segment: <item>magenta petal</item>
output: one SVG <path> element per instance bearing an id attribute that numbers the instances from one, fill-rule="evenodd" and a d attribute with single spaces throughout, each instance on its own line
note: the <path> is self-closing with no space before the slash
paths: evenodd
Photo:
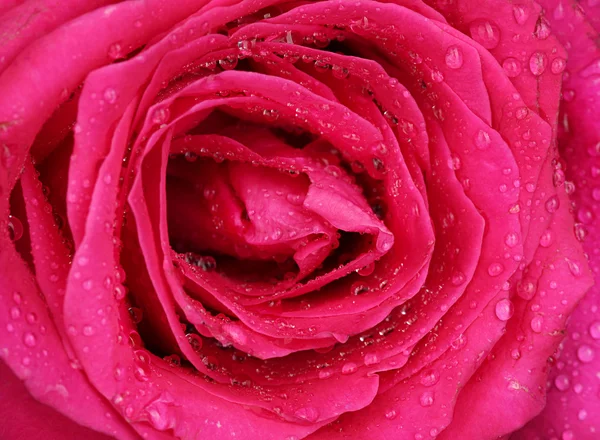
<path id="1" fill-rule="evenodd" d="M 556 238 L 551 247 L 539 247 L 534 258 L 543 265 L 535 264 L 526 269 L 521 283 L 513 287 L 510 300 L 492 303 L 495 317 L 500 321 L 505 321 L 510 317 L 506 332 L 494 347 L 490 355 L 476 373 L 478 380 L 469 382 L 459 395 L 454 414 L 453 422 L 442 437 L 451 439 L 458 435 L 474 439 L 509 434 L 517 429 L 539 412 L 545 405 L 545 383 L 549 367 L 547 359 L 554 353 L 563 337 L 567 319 L 591 284 L 590 274 L 585 269 L 585 259 L 572 232 L 572 218 L 565 208 L 556 213 L 549 230 Z M 525 299 L 519 291 L 524 283 L 533 283 L 535 290 L 534 297 Z M 509 308 L 513 303 L 515 311 L 513 317 Z M 562 192 L 562 201 L 567 202 L 566 195 Z M 481 402 L 474 409 L 472 401 Z"/>
<path id="2" fill-rule="evenodd" d="M 597 79 L 599 51 L 597 44 L 599 15 L 592 1 L 574 4 L 551 1 L 542 1 L 553 32 L 569 51 L 569 55 L 564 78 L 563 103 L 559 140 L 559 147 L 565 157 L 567 178 L 572 179 L 577 190 L 572 194 L 575 205 L 576 222 L 574 231 L 588 255 L 591 268 L 595 276 L 595 284 L 583 299 L 571 317 L 560 351 L 554 356 L 555 363 L 549 374 L 547 385 L 547 403 L 541 414 L 515 435 L 517 439 L 533 439 L 541 436 L 570 438 L 594 438 L 600 422 L 598 414 L 599 400 L 596 383 L 600 357 L 598 308 L 600 304 L 598 244 L 600 233 L 598 223 L 600 192 L 600 166 L 598 162 L 597 145 L 600 134 L 600 125 L 596 116 L 600 108 Z M 582 15 L 581 7 L 588 13 Z"/>
<path id="3" fill-rule="evenodd" d="M 21 380 L 0 360 L 0 376 L 2 380 L 2 391 L 0 395 L 0 418 L 5 421 L 2 431 L 2 440 L 18 440 L 34 438 L 44 438 L 50 440 L 78 440 L 83 438 L 91 440 L 108 440 L 112 438 L 79 425 L 75 422 L 36 400 L 31 396 Z"/>

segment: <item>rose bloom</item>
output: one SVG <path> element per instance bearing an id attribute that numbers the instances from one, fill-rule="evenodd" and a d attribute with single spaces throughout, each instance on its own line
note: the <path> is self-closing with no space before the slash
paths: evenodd
<path id="1" fill-rule="evenodd" d="M 551 0 L 328 0 L 324 1 L 208 0 L 3 0 L 0 5 L 0 401 L 1 439 L 415 439 L 590 439 L 599 438 L 600 288 L 591 286 L 600 270 L 600 91 L 600 2 Z"/>

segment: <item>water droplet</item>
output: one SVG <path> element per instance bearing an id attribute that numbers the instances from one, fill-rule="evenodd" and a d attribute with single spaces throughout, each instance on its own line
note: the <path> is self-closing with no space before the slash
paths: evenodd
<path id="1" fill-rule="evenodd" d="M 540 238 L 540 245 L 547 248 L 548 247 L 553 243 L 554 239 L 553 232 L 550 230 L 546 230 L 542 235 Z"/>
<path id="2" fill-rule="evenodd" d="M 478 149 L 482 150 L 487 149 L 490 145 L 491 143 L 490 134 L 483 130 L 479 130 L 475 138 L 475 145 Z"/>
<path id="3" fill-rule="evenodd" d="M 511 351 L 511 357 L 516 360 L 520 359 L 521 355 L 520 350 L 516 348 L 512 350 Z"/>
<path id="4" fill-rule="evenodd" d="M 532 299 L 534 297 L 535 293 L 535 285 L 531 282 L 522 280 L 517 283 L 517 295 L 523 299 L 528 300 Z"/>
<path id="5" fill-rule="evenodd" d="M 356 372 L 358 368 L 357 364 L 356 364 L 352 362 L 348 362 L 342 366 L 342 371 L 341 369 L 342 374 L 347 375 L 352 374 Z"/>
<path id="6" fill-rule="evenodd" d="M 564 17 L 564 13 L 565 13 L 563 4 L 559 1 L 558 5 L 556 7 L 553 12 L 553 15 L 554 19 L 559 20 L 563 19 Z"/>
<path id="7" fill-rule="evenodd" d="M 307 421 L 313 423 L 317 421 L 319 417 L 319 410 L 313 407 L 304 407 L 295 411 L 295 416 L 299 418 Z"/>
<path id="8" fill-rule="evenodd" d="M 268 122 L 272 122 L 276 121 L 279 117 L 279 111 L 275 109 L 264 109 L 263 112 L 263 116 Z"/>
<path id="9" fill-rule="evenodd" d="M 365 293 L 369 291 L 369 286 L 361 282 L 356 282 L 352 284 L 350 288 L 351 294 L 357 296 Z"/>
<path id="10" fill-rule="evenodd" d="M 124 286 L 119 284 L 115 286 L 113 291 L 115 299 L 118 301 L 123 300 L 127 294 L 127 288 Z"/>
<path id="11" fill-rule="evenodd" d="M 464 274 L 462 272 L 458 271 L 452 275 L 451 282 L 454 286 L 459 286 L 463 284 L 466 280 L 466 278 Z"/>
<path id="12" fill-rule="evenodd" d="M 584 241 L 587 234 L 587 232 L 584 225 L 580 223 L 575 223 L 574 226 L 574 234 L 577 240 L 581 242 L 583 242 Z"/>
<path id="13" fill-rule="evenodd" d="M 148 353 L 144 350 L 141 349 L 134 352 L 135 357 L 134 368 L 133 372 L 134 376 L 138 381 L 145 382 L 149 380 L 150 370 L 149 366 L 150 364 L 150 357 Z"/>
<path id="14" fill-rule="evenodd" d="M 585 409 L 581 409 L 578 413 L 578 420 L 582 421 L 586 419 L 588 414 L 587 415 L 587 411 Z"/>
<path id="15" fill-rule="evenodd" d="M 584 363 L 588 363 L 592 361 L 594 358 L 595 354 L 593 348 L 588 345 L 584 344 L 579 347 L 577 351 L 577 356 L 580 361 Z"/>
<path id="16" fill-rule="evenodd" d="M 120 366 L 116 366 L 114 372 L 114 376 L 116 380 L 121 381 L 124 379 L 125 379 L 125 375 L 126 371 L 124 367 Z"/>
<path id="17" fill-rule="evenodd" d="M 509 57 L 503 61 L 502 66 L 504 70 L 508 77 L 513 78 L 518 76 L 522 71 L 521 62 L 515 58 Z"/>
<path id="18" fill-rule="evenodd" d="M 550 213 L 555 213 L 558 209 L 560 206 L 560 202 L 557 196 L 555 195 L 554 195 L 547 200 L 545 204 L 546 211 Z"/>
<path id="19" fill-rule="evenodd" d="M 454 45 L 449 47 L 446 53 L 445 57 L 445 61 L 447 66 L 452 69 L 459 69 L 463 64 L 463 55 L 461 50 L 458 46 Z"/>
<path id="20" fill-rule="evenodd" d="M 332 376 L 332 372 L 328 370 L 319 370 L 318 375 L 319 379 L 326 379 Z"/>
<path id="21" fill-rule="evenodd" d="M 374 353 L 369 353 L 364 356 L 364 364 L 368 366 L 378 364 L 380 361 L 380 359 L 378 355 Z"/>
<path id="22" fill-rule="evenodd" d="M 110 104 L 114 104 L 117 100 L 117 93 L 115 89 L 111 88 L 106 88 L 103 95 L 105 101 Z"/>
<path id="23" fill-rule="evenodd" d="M 467 342 L 467 338 L 465 334 L 460 334 L 457 338 L 452 341 L 451 344 L 452 348 L 456 350 L 460 349 L 465 346 Z"/>
<path id="24" fill-rule="evenodd" d="M 113 60 L 115 60 L 123 57 L 122 48 L 122 44 L 118 42 L 114 42 L 116 43 L 111 44 L 108 49 L 108 57 Z"/>
<path id="25" fill-rule="evenodd" d="M 522 120 L 528 117 L 529 113 L 529 109 L 526 107 L 521 107 L 516 110 L 515 115 L 517 119 L 518 120 Z"/>
<path id="26" fill-rule="evenodd" d="M 190 345 L 194 351 L 199 352 L 203 346 L 203 342 L 202 338 L 198 335 L 194 333 L 188 333 L 185 335 Z"/>
<path id="27" fill-rule="evenodd" d="M 519 240 L 519 238 L 517 234 L 515 233 L 508 233 L 505 238 L 505 243 L 508 247 L 512 248 L 518 244 Z"/>
<path id="28" fill-rule="evenodd" d="M 196 254 L 192 252 L 185 253 L 185 261 L 191 265 L 197 267 L 206 272 L 214 271 L 216 268 L 216 261 L 213 257 L 209 256 L 203 256 Z"/>
<path id="29" fill-rule="evenodd" d="M 497 317 L 502 321 L 507 321 L 513 316 L 514 312 L 514 306 L 510 299 L 502 299 L 496 304 L 495 311 Z"/>
<path id="30" fill-rule="evenodd" d="M 546 68 L 548 60 L 546 55 L 542 52 L 536 52 L 530 57 L 529 64 L 530 70 L 533 75 L 538 76 L 542 75 Z"/>
<path id="31" fill-rule="evenodd" d="M 10 315 L 13 320 L 19 319 L 21 315 L 21 310 L 19 307 L 13 306 L 10 310 Z"/>
<path id="32" fill-rule="evenodd" d="M 175 354 L 172 355 L 164 356 L 163 360 L 172 367 L 179 367 L 181 364 L 181 360 L 179 356 Z"/>
<path id="33" fill-rule="evenodd" d="M 537 22 L 534 31 L 534 36 L 538 39 L 543 40 L 547 39 L 550 35 L 551 31 L 550 32 L 550 27 L 546 19 L 542 17 L 540 17 Z"/>
<path id="34" fill-rule="evenodd" d="M 529 17 L 529 13 L 528 9 L 524 6 L 514 6 L 513 9 L 513 15 L 517 24 L 522 25 L 526 23 Z"/>
<path id="35" fill-rule="evenodd" d="M 397 414 L 395 410 L 391 409 L 391 410 L 386 411 L 384 415 L 386 419 L 390 420 L 394 420 L 392 419 L 396 418 Z"/>
<path id="36" fill-rule="evenodd" d="M 480 44 L 487 49 L 492 49 L 496 47 L 500 40 L 500 31 L 497 25 L 487 20 L 476 20 L 471 23 L 470 28 L 471 37 Z"/>
<path id="37" fill-rule="evenodd" d="M 442 82 L 444 80 L 444 76 L 443 73 L 438 70 L 433 70 L 431 73 L 431 78 L 433 82 L 438 83 Z"/>
<path id="38" fill-rule="evenodd" d="M 143 312 L 140 308 L 134 307 L 130 307 L 128 311 L 134 323 L 137 324 L 141 322 L 143 318 Z"/>
<path id="39" fill-rule="evenodd" d="M 600 339 L 600 321 L 594 321 L 589 327 L 589 333 L 592 338 L 596 340 Z"/>
<path id="40" fill-rule="evenodd" d="M 531 320 L 530 325 L 532 330 L 536 333 L 540 333 L 542 330 L 543 318 L 540 316 L 536 316 Z"/>
<path id="41" fill-rule="evenodd" d="M 216 190 L 215 189 L 210 187 L 206 187 L 203 191 L 203 196 L 206 200 L 210 201 L 214 199 L 216 194 Z"/>
<path id="42" fill-rule="evenodd" d="M 238 58 L 232 55 L 218 61 L 219 65 L 223 70 L 230 70 L 235 69 L 238 63 Z"/>
<path id="43" fill-rule="evenodd" d="M 168 108 L 164 107 L 160 107 L 160 108 L 155 109 L 153 113 L 152 114 L 152 122 L 157 125 L 161 125 L 167 122 L 170 116 L 170 111 Z"/>
<path id="44" fill-rule="evenodd" d="M 488 268 L 488 274 L 493 277 L 500 275 L 504 270 L 504 266 L 500 263 L 492 263 Z"/>
<path id="45" fill-rule="evenodd" d="M 583 270 L 581 266 L 578 262 L 565 258 L 566 261 L 568 266 L 571 273 L 576 276 L 580 276 L 581 275 Z"/>
<path id="46" fill-rule="evenodd" d="M 252 43 L 246 40 L 242 40 L 237 42 L 237 45 L 240 55 L 247 57 L 252 56 Z"/>
<path id="47" fill-rule="evenodd" d="M 349 72 L 347 68 L 336 65 L 332 65 L 332 73 L 334 77 L 340 79 L 344 79 L 348 77 L 349 76 Z"/>
<path id="48" fill-rule="evenodd" d="M 593 212 L 589 208 L 585 207 L 581 207 L 577 212 L 577 218 L 581 223 L 585 224 L 589 224 L 593 222 L 594 216 Z"/>
<path id="49" fill-rule="evenodd" d="M 562 374 L 560 375 L 559 375 L 555 378 L 554 383 L 557 389 L 561 391 L 566 391 L 570 386 L 570 381 L 569 379 L 566 375 Z"/>
<path id="50" fill-rule="evenodd" d="M 426 407 L 433 405 L 434 401 L 434 397 L 433 392 L 429 391 L 427 391 L 420 395 L 419 401 L 421 405 L 421 406 Z"/>
<path id="51" fill-rule="evenodd" d="M 93 327 L 89 325 L 87 325 L 83 327 L 82 331 L 85 336 L 90 336 L 94 334 L 95 332 Z"/>
<path id="52" fill-rule="evenodd" d="M 421 374 L 420 381 L 420 383 L 424 386 L 429 387 L 434 385 L 438 383 L 440 379 L 440 374 L 435 370 L 427 370 Z"/>
<path id="53" fill-rule="evenodd" d="M 16 241 L 20 239 L 23 235 L 24 229 L 21 221 L 17 218 L 9 214 L 8 219 L 8 225 L 7 223 L 8 229 L 9 237 L 12 241 Z"/>
<path id="54" fill-rule="evenodd" d="M 375 263 L 373 262 L 361 268 L 356 271 L 360 276 L 368 276 L 372 274 L 374 272 L 375 268 Z"/>
<path id="55" fill-rule="evenodd" d="M 575 440 L 575 436 L 572 430 L 564 430 L 561 436 L 561 440 Z"/>
<path id="56" fill-rule="evenodd" d="M 29 347 L 33 347 L 35 346 L 37 342 L 37 338 L 36 337 L 33 333 L 27 332 L 26 332 L 23 337 L 23 341 L 25 345 Z"/>
<path id="57" fill-rule="evenodd" d="M 188 162 L 192 163 L 196 161 L 198 159 L 198 155 L 194 152 L 192 151 L 188 151 L 184 153 L 184 159 Z"/>
<path id="58" fill-rule="evenodd" d="M 557 74 L 559 74 L 563 72 L 566 66 L 566 61 L 564 58 L 558 57 L 552 61 L 551 65 L 551 69 L 552 73 Z"/>

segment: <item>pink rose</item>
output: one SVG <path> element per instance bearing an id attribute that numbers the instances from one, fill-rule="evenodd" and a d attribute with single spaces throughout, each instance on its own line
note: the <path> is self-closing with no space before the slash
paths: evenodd
<path id="1" fill-rule="evenodd" d="M 0 353 L 7 384 L 1 407 L 9 438 L 41 436 L 50 422 L 56 438 L 241 439 L 494 439 L 509 435 L 539 414 L 545 406 L 548 371 L 556 363 L 555 382 L 566 367 L 573 381 L 578 366 L 568 355 L 593 366 L 596 327 L 591 326 L 587 345 L 572 337 L 575 348 L 565 347 L 566 363 L 556 358 L 567 320 L 593 281 L 580 241 L 594 236 L 595 194 L 583 156 L 599 157 L 596 117 L 568 98 L 571 91 L 593 109 L 599 101 L 589 78 L 597 74 L 593 30 L 580 9 L 550 1 L 556 26 L 536 2 L 456 0 L 375 2 L 368 0 L 333 0 L 321 2 L 158 0 L 120 2 L 31 0 L 0 5 L 0 219 Z M 516 436 L 559 435 L 573 421 L 544 413 Z M 548 411 L 562 411 L 563 402 L 551 389 Z M 596 312 L 591 305 L 581 312 L 587 321 Z M 558 115 L 563 77 L 565 105 Z M 578 205 L 573 219 L 569 193 Z M 595 254 L 593 238 L 586 254 Z"/>

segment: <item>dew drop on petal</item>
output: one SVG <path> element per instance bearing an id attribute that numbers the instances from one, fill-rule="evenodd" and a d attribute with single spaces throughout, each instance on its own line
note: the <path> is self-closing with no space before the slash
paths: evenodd
<path id="1" fill-rule="evenodd" d="M 391 409 L 391 410 L 386 411 L 384 415 L 385 415 L 385 418 L 389 420 L 394 420 L 392 419 L 396 418 L 397 414 L 395 410 Z"/>
<path id="2" fill-rule="evenodd" d="M 105 101 L 110 104 L 114 104 L 117 100 L 117 93 L 115 89 L 111 88 L 106 88 L 103 95 Z"/>
<path id="3" fill-rule="evenodd" d="M 529 13 L 528 9 L 524 6 L 520 6 L 518 5 L 513 7 L 513 15 L 517 24 L 522 25 L 526 23 L 529 17 Z"/>
<path id="4" fill-rule="evenodd" d="M 366 366 L 374 365 L 378 364 L 380 361 L 380 359 L 378 355 L 374 353 L 369 353 L 364 356 L 364 362 Z"/>
<path id="5" fill-rule="evenodd" d="M 504 266 L 500 263 L 492 263 L 488 268 L 488 273 L 489 275 L 494 277 L 500 275 L 504 270 Z"/>
<path id="6" fill-rule="evenodd" d="M 35 335 L 32 333 L 28 332 L 24 334 L 23 339 L 23 343 L 28 347 L 34 347 L 37 343 L 37 339 Z"/>
<path id="7" fill-rule="evenodd" d="M 600 321 L 595 321 L 590 325 L 589 329 L 589 333 L 592 338 L 596 340 L 600 340 Z"/>
<path id="8" fill-rule="evenodd" d="M 313 423 L 317 421 L 319 417 L 319 412 L 316 408 L 312 407 L 303 407 L 295 411 L 295 416 L 299 418 L 307 421 Z"/>
<path id="9" fill-rule="evenodd" d="M 554 240 L 553 232 L 551 230 L 547 230 L 541 235 L 540 240 L 540 246 L 548 248 L 553 242 Z"/>
<path id="10" fill-rule="evenodd" d="M 522 71 L 522 67 L 520 61 L 515 58 L 509 57 L 502 62 L 502 66 L 507 76 L 511 78 L 517 77 Z"/>
<path id="11" fill-rule="evenodd" d="M 438 383 L 440 379 L 440 374 L 435 370 L 427 370 L 421 374 L 420 381 L 423 386 L 429 387 L 434 385 Z"/>
<path id="12" fill-rule="evenodd" d="M 500 40 L 500 31 L 497 25 L 487 20 L 475 20 L 470 25 L 470 33 L 472 38 L 487 49 L 492 49 L 496 47 Z"/>
<path id="13" fill-rule="evenodd" d="M 352 374 L 356 372 L 358 368 L 357 364 L 356 364 L 352 362 L 348 362 L 342 366 L 342 374 L 347 375 Z"/>
<path id="14" fill-rule="evenodd" d="M 519 238 L 517 234 L 515 233 L 508 233 L 505 237 L 505 243 L 508 247 L 512 248 L 518 244 L 519 240 Z"/>
<path id="15" fill-rule="evenodd" d="M 584 363 L 588 363 L 592 361 L 594 358 L 595 354 L 593 348 L 588 345 L 585 344 L 580 346 L 577 350 L 577 356 L 580 361 Z"/>
<path id="16" fill-rule="evenodd" d="M 110 59 L 115 60 L 123 57 L 122 49 L 122 45 L 118 42 L 114 42 L 116 43 L 111 44 L 108 49 L 108 56 Z"/>
<path id="17" fill-rule="evenodd" d="M 560 201 L 556 195 L 555 195 L 553 196 L 552 196 L 546 201 L 545 206 L 547 212 L 551 213 L 555 213 L 558 209 L 560 205 Z"/>
<path id="18" fill-rule="evenodd" d="M 475 145 L 478 149 L 482 150 L 486 149 L 490 146 L 491 142 L 490 136 L 489 133 L 483 130 L 479 130 L 476 136 L 475 137 Z"/>
<path id="19" fill-rule="evenodd" d="M 433 82 L 438 83 L 442 82 L 444 79 L 443 73 L 437 70 L 433 70 L 431 74 L 431 78 Z"/>
<path id="20" fill-rule="evenodd" d="M 434 401 L 434 397 L 433 392 L 429 391 L 427 391 L 420 395 L 419 401 L 421 405 L 421 406 L 426 407 L 433 405 Z"/>
<path id="21" fill-rule="evenodd" d="M 559 74 L 563 72 L 566 66 L 566 61 L 564 58 L 558 57 L 552 61 L 551 65 L 551 69 L 552 73 L 557 74 Z"/>
<path id="22" fill-rule="evenodd" d="M 510 299 L 502 299 L 496 304 L 495 311 L 497 318 L 503 321 L 507 321 L 513 316 L 514 312 L 514 306 Z"/>
<path id="23" fill-rule="evenodd" d="M 8 227 L 9 237 L 12 241 L 16 241 L 20 239 L 23 235 L 24 229 L 21 221 L 17 218 L 9 214 L 8 219 Z"/>
<path id="24" fill-rule="evenodd" d="M 539 333 L 542 331 L 543 319 L 541 316 L 536 316 L 531 320 L 530 324 L 531 328 L 535 333 Z"/>
<path id="25" fill-rule="evenodd" d="M 546 68 L 548 60 L 546 55 L 542 52 L 535 52 L 530 58 L 529 62 L 529 66 L 530 70 L 533 75 L 538 76 L 542 75 Z"/>
<path id="26" fill-rule="evenodd" d="M 445 61 L 447 66 L 452 69 L 458 69 L 462 66 L 464 61 L 462 52 L 460 48 L 455 45 L 451 45 L 448 49 L 445 56 Z"/>
<path id="27" fill-rule="evenodd" d="M 455 286 L 459 286 L 463 284 L 467 280 L 463 272 L 457 271 L 458 272 L 454 272 L 451 279 L 451 283 Z"/>
<path id="28" fill-rule="evenodd" d="M 170 116 L 170 111 L 168 108 L 164 107 L 160 107 L 160 108 L 155 109 L 153 113 L 152 114 L 152 122 L 155 124 L 160 125 L 166 123 Z"/>
<path id="29" fill-rule="evenodd" d="M 565 375 L 561 374 L 555 377 L 554 383 L 557 389 L 561 391 L 566 391 L 570 386 L 570 382 L 569 378 Z"/>

